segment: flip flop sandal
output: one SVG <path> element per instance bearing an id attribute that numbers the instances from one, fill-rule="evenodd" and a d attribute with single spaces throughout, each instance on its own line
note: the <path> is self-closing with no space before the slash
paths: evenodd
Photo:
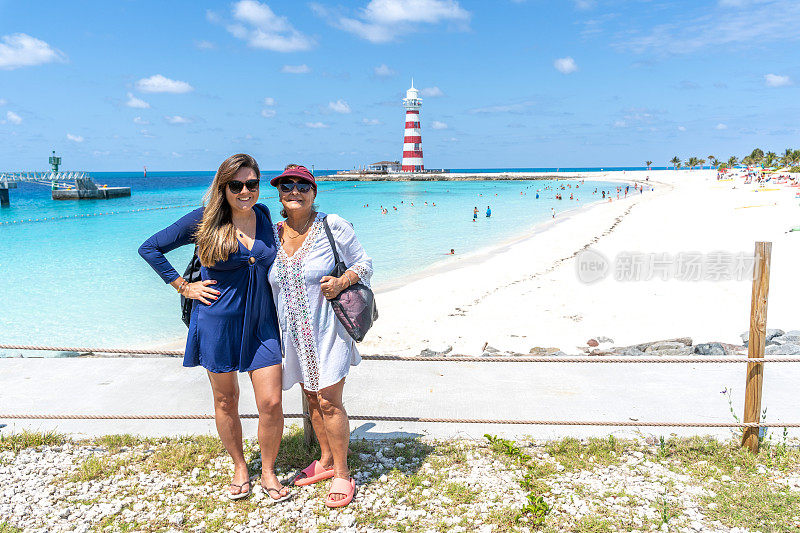
<path id="1" fill-rule="evenodd" d="M 292 498 L 293 494 L 289 492 L 285 495 L 281 496 L 279 492 L 283 489 L 273 488 L 267 488 L 262 485 L 262 489 L 267 493 L 267 498 L 271 504 L 275 504 L 286 501 Z M 276 492 L 279 497 L 275 498 L 270 494 L 272 491 Z"/>
<path id="2" fill-rule="evenodd" d="M 328 494 L 325 499 L 325 505 L 330 508 L 339 508 L 348 505 L 354 498 L 356 491 L 356 485 L 355 481 L 352 477 L 348 480 L 336 477 L 332 482 Z M 331 494 L 344 494 L 346 498 L 336 501 L 331 499 Z"/>
<path id="3" fill-rule="evenodd" d="M 293 484 L 296 486 L 306 486 L 334 477 L 334 472 L 333 468 L 329 469 L 325 469 L 318 461 L 314 460 L 311 464 L 296 475 Z M 305 475 L 305 477 L 300 477 L 301 475 Z"/>
<path id="4" fill-rule="evenodd" d="M 228 496 L 230 500 L 237 500 L 242 499 L 250 495 L 251 491 L 251 483 L 249 480 L 241 484 L 230 483 L 229 487 L 230 486 L 239 488 L 240 492 L 236 494 L 229 493 Z M 242 493 L 242 490 L 245 485 L 248 485 L 248 491 Z"/>

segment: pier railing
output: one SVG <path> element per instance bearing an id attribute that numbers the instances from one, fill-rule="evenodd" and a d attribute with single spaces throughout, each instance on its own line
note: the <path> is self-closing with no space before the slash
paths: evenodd
<path id="1" fill-rule="evenodd" d="M 390 362 L 505 363 L 645 364 L 694 364 L 698 363 L 721 364 L 747 364 L 744 412 L 741 422 L 656 421 L 509 419 L 438 418 L 414 416 L 368 415 L 347 415 L 352 420 L 428 423 L 578 426 L 647 427 L 743 428 L 742 446 L 758 453 L 760 428 L 800 427 L 800 422 L 780 422 L 766 423 L 761 421 L 761 402 L 763 387 L 763 364 L 768 363 L 799 363 L 800 357 L 765 357 L 767 308 L 771 254 L 771 242 L 757 242 L 755 248 L 755 262 L 752 291 L 748 356 L 706 357 L 685 357 L 537 356 L 526 357 L 504 356 L 479 357 L 452 355 L 444 357 L 381 355 L 363 355 L 361 359 Z M 214 418 L 213 414 L 162 414 L 140 415 L 114 414 L 103 415 L 85 414 L 0 414 L 0 419 L 50 419 L 57 420 L 74 419 L 97 420 L 205 420 Z M 179 356 L 184 354 L 178 350 L 22 345 L 0 344 L 0 349 L 34 350 L 88 353 Z M 285 413 L 285 418 L 303 418 L 306 444 L 313 443 L 314 436 L 305 395 L 301 392 L 303 404 L 302 413 Z M 258 419 L 258 414 L 240 414 L 245 419 Z"/>

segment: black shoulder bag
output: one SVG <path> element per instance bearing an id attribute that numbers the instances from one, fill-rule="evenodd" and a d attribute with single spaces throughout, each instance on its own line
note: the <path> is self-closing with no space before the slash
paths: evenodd
<path id="1" fill-rule="evenodd" d="M 378 317 L 378 312 L 376 307 L 372 290 L 363 283 L 358 282 L 347 287 L 335 297 L 329 300 L 335 314 L 350 336 L 357 342 L 362 341 L 367 332 Z M 322 222 L 333 252 L 335 265 L 329 276 L 340 277 L 347 271 L 347 266 L 340 260 L 332 233 L 325 217 Z"/>
<path id="2" fill-rule="evenodd" d="M 182 277 L 189 283 L 197 282 L 201 280 L 201 274 L 200 270 L 202 266 L 197 254 L 197 247 L 195 246 L 194 254 L 187 267 Z M 180 296 L 182 315 L 182 320 L 188 328 L 189 326 L 194 300 L 186 298 L 182 293 Z"/>

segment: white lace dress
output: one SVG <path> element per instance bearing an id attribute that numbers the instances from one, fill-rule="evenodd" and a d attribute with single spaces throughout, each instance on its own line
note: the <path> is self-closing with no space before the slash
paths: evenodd
<path id="1" fill-rule="evenodd" d="M 303 244 L 290 258 L 281 246 L 278 234 L 278 224 L 272 225 L 278 249 L 276 258 L 268 273 L 268 277 L 277 310 L 284 356 L 283 369 L 283 389 L 287 390 L 297 383 L 303 383 L 306 390 L 315 391 L 336 384 L 348 374 L 349 367 L 359 364 L 361 360 L 355 344 L 335 315 L 331 306 L 320 291 L 320 279 L 329 274 L 335 265 L 334 258 L 322 221 L 326 213 L 318 213 Z M 349 269 L 357 273 L 362 283 L 369 285 L 372 272 L 372 260 L 368 257 L 357 239 L 352 224 L 332 213 L 327 218 L 340 258 Z"/>

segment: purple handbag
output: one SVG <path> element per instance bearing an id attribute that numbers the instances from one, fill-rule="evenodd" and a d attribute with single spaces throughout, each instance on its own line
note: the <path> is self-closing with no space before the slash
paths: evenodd
<path id="1" fill-rule="evenodd" d="M 350 336 L 357 342 L 362 341 L 367 332 L 378 317 L 378 312 L 376 307 L 372 290 L 363 283 L 358 282 L 349 286 L 335 297 L 329 300 L 335 314 Z M 322 222 L 333 252 L 335 265 L 329 276 L 340 277 L 346 272 L 347 266 L 340 260 L 330 228 L 325 217 Z"/>

